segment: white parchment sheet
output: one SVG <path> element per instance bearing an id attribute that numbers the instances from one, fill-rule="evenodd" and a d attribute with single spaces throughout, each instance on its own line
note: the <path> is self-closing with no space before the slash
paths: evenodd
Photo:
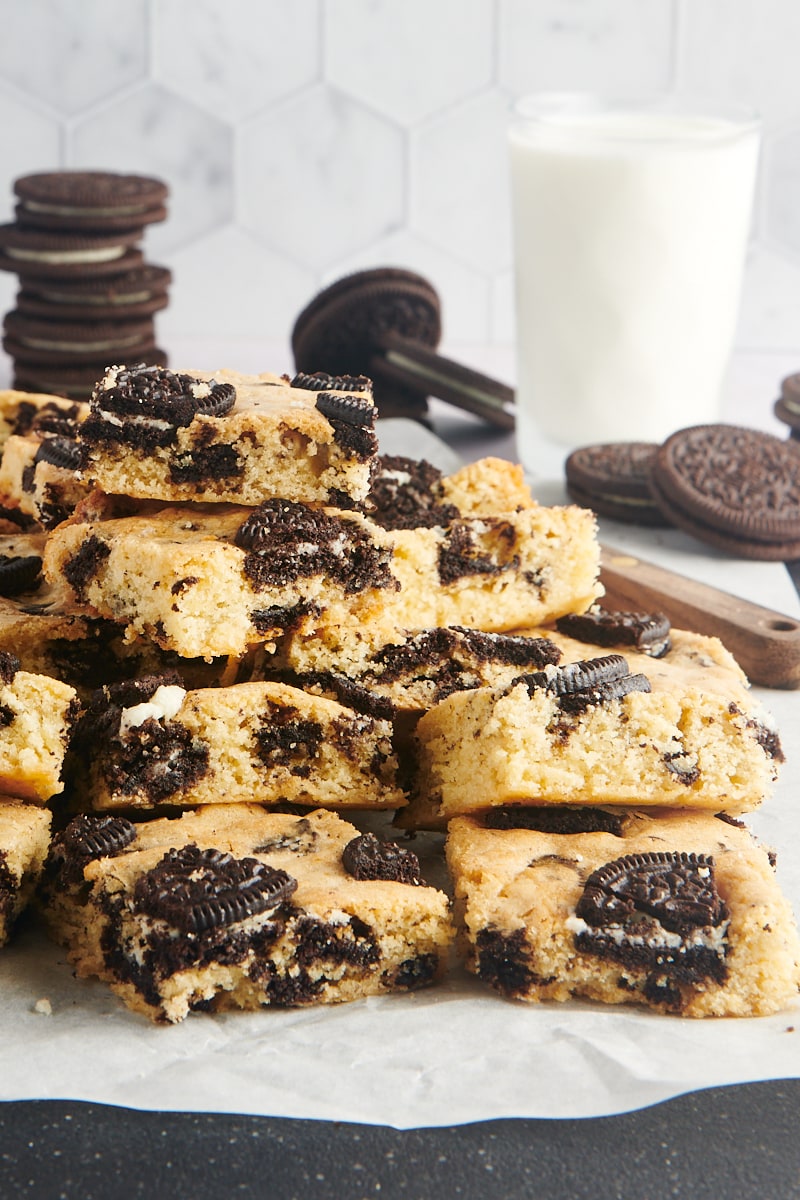
<path id="1" fill-rule="evenodd" d="M 66 1098 L 157 1110 L 215 1111 L 361 1122 L 405 1128 L 453 1124 L 510 1116 L 549 1118 L 606 1115 L 642 1107 L 697 1088 L 800 1075 L 800 1008 L 763 1019 L 694 1021 L 581 1003 L 537 1006 L 503 1000 L 456 967 L 442 986 L 419 993 L 361 1001 L 346 1005 L 249 1014 L 193 1015 L 176 1027 L 156 1027 L 125 1009 L 102 983 L 74 980 L 62 952 L 31 927 L 0 953 L 0 1000 L 3 1012 L 0 1040 L 0 1099 Z M 781 728 L 787 760 L 774 796 L 749 822 L 763 839 L 778 848 L 778 877 L 796 912 L 800 914 L 800 692 L 757 691 Z M 798 616 L 800 608 L 782 565 L 728 562 L 718 572 L 720 586 Z M 668 546 L 659 549 L 658 561 L 682 570 Z M 53 1010 L 49 1015 L 35 1007 L 45 997 Z M 703 576 L 713 583 L 714 559 Z"/>

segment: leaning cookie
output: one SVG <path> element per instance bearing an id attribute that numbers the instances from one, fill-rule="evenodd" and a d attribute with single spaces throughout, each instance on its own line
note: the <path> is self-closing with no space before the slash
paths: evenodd
<path id="1" fill-rule="evenodd" d="M 800 557 L 800 449 L 793 440 L 783 440 L 753 429 L 719 424 L 690 427 L 676 432 L 659 448 L 651 470 L 651 489 L 660 509 L 680 528 L 711 545 L 739 557 L 773 561 L 785 561 Z"/>
<path id="2" fill-rule="evenodd" d="M 688 1016 L 758 1016 L 776 1012 L 796 1002 L 800 978 L 800 941 L 790 907 L 780 891 L 769 855 L 740 823 L 710 814 L 628 810 L 527 808 L 495 811 L 484 819 L 459 818 L 451 822 L 446 850 L 461 921 L 461 938 L 468 968 L 505 997 L 530 1001 L 564 1001 L 576 996 L 608 1004 L 640 1004 L 661 1013 Z"/>
<path id="3" fill-rule="evenodd" d="M 600 515 L 623 522 L 652 526 L 666 526 L 672 524 L 654 501 L 649 485 L 651 466 L 658 447 L 653 443 L 630 442 L 616 442 L 580 447 L 568 456 L 565 465 L 567 491 L 575 502 L 593 509 Z"/>
<path id="4" fill-rule="evenodd" d="M 64 945 L 79 977 L 98 976 L 132 1009 L 156 1021 L 175 1023 L 194 1011 L 300 1006 L 420 989 L 443 974 L 452 933 L 446 895 L 423 882 L 414 853 L 360 831 L 333 814 L 319 810 L 302 817 L 268 813 L 255 804 L 204 807 L 177 820 L 164 819 L 136 825 L 122 817 L 79 817 L 56 839 L 45 871 L 44 909 L 51 932 Z"/>

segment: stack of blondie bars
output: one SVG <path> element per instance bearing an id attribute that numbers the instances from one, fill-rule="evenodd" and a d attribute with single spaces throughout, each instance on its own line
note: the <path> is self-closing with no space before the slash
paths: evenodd
<path id="1" fill-rule="evenodd" d="M 103 978 L 130 1007 L 157 1020 L 178 1021 L 190 1011 L 336 1001 L 433 984 L 449 965 L 454 925 L 467 967 L 511 998 L 632 1001 L 687 1015 L 766 1013 L 788 1004 L 800 982 L 800 942 L 769 858 L 738 819 L 767 797 L 781 758 L 779 737 L 720 642 L 672 629 L 658 614 L 613 614 L 599 608 L 599 547 L 590 510 L 536 505 L 517 466 L 488 458 L 445 477 L 428 463 L 380 456 L 370 382 L 362 377 L 243 375 L 118 366 L 107 369 L 87 405 L 11 392 L 1 397 L 7 436 L 0 471 L 0 653 L 0 772 L 11 818 L 4 857 L 17 907 L 39 877 L 38 908 L 80 975 Z M 411 845 L 417 830 L 444 830 L 454 900 L 425 882 Z M 40 829 L 24 873 L 18 869 L 22 814 Z"/>

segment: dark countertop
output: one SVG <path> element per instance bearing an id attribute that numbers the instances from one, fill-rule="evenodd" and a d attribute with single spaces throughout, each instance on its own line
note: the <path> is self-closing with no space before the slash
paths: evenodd
<path id="1" fill-rule="evenodd" d="M 468 1200 L 523 1197 L 569 1200 L 657 1200 L 661 1197 L 690 1197 L 694 1200 L 792 1200 L 800 1195 L 799 1080 L 726 1087 L 688 1095 L 631 1114 L 591 1120 L 500 1120 L 446 1128 L 400 1131 L 374 1126 L 212 1114 L 165 1114 L 58 1101 L 0 1104 L 0 1192 L 5 1200 L 109 1200 L 167 1196 L 214 1200 L 223 1197 L 316 1200 L 458 1197 Z"/>

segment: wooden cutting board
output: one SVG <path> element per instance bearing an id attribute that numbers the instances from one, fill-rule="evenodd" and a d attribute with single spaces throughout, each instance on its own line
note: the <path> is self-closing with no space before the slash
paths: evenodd
<path id="1" fill-rule="evenodd" d="M 624 551 L 602 546 L 601 579 L 606 589 L 603 605 L 612 609 L 635 611 L 662 611 L 675 627 L 719 637 L 737 660 L 752 683 L 765 687 L 790 689 L 800 687 L 800 620 L 758 605 L 638 558 Z"/>

